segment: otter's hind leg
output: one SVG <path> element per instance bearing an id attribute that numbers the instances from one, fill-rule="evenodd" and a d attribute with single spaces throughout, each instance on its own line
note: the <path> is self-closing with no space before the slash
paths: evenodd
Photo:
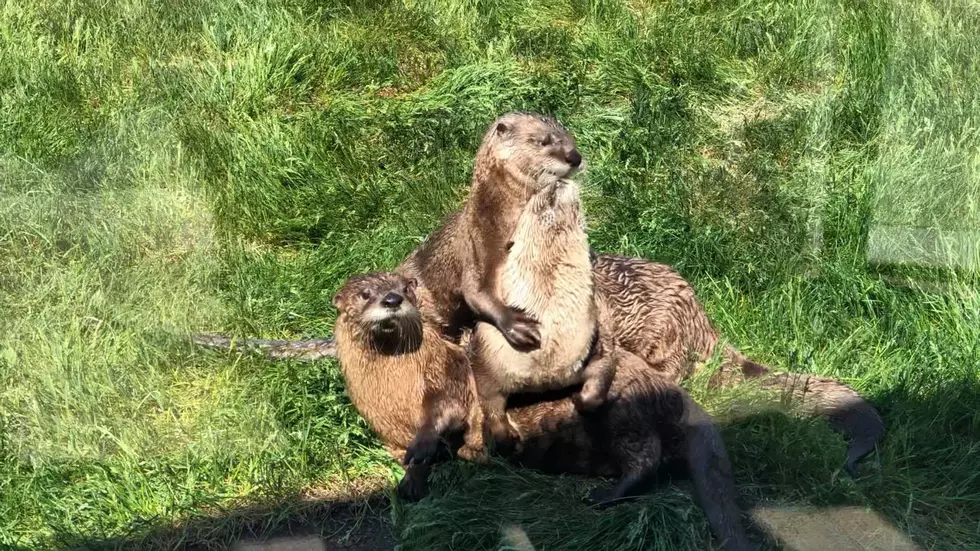
<path id="1" fill-rule="evenodd" d="M 614 326 L 614 321 L 607 303 L 601 296 L 594 295 L 594 303 L 597 322 L 597 337 L 591 359 L 584 367 L 582 375 L 583 386 L 580 392 L 573 396 L 573 403 L 578 411 L 589 411 L 594 410 L 608 401 L 616 399 L 611 390 L 620 361 L 637 362 L 643 361 L 638 357 L 628 354 L 620 348 L 610 328 Z"/>
<path id="2" fill-rule="evenodd" d="M 592 358 L 584 368 L 582 373 L 583 383 L 582 389 L 572 397 L 576 409 L 580 411 L 592 411 L 614 397 L 609 394 L 617 368 L 613 347 L 614 343 L 604 343 L 600 341 Z"/>
<path id="3" fill-rule="evenodd" d="M 502 385 L 490 368 L 477 353 L 470 359 L 480 407 L 484 417 L 484 428 L 485 440 L 494 453 L 504 456 L 520 453 L 521 449 L 520 434 L 510 419 L 506 411 L 507 396 L 501 389 Z"/>

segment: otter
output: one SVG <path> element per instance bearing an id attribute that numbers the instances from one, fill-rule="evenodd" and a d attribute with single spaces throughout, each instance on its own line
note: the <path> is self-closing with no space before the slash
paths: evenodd
<path id="1" fill-rule="evenodd" d="M 476 458 L 483 440 L 472 441 L 472 432 L 467 429 L 480 423 L 470 405 L 470 369 L 466 354 L 458 347 L 436 344 L 445 342 L 438 330 L 442 324 L 429 307 L 419 308 L 420 304 L 432 304 L 427 289 L 418 287 L 417 281 L 388 273 L 372 273 L 351 278 L 334 296 L 333 303 L 339 312 L 335 327 L 336 350 L 344 378 L 348 381 L 347 392 L 356 408 L 382 438 L 388 453 L 406 465 L 406 476 L 399 486 L 399 493 L 414 500 L 425 493 L 428 469 L 424 466 L 448 450 L 454 453 L 461 449 L 463 457 Z"/>
<path id="2" fill-rule="evenodd" d="M 718 351 L 720 338 L 689 282 L 668 266 L 646 260 L 616 255 L 599 254 L 594 265 L 597 292 L 606 306 L 618 345 L 641 357 L 673 381 L 680 382 L 704 367 L 717 351 L 721 353 L 721 367 L 709 380 L 710 385 L 730 385 L 746 379 L 754 379 L 767 388 L 780 391 L 797 398 L 805 409 L 827 418 L 833 428 L 849 439 L 845 470 L 850 476 L 857 476 L 857 463 L 873 450 L 886 432 L 884 422 L 875 409 L 859 393 L 833 378 L 811 375 L 772 372 L 766 367 L 748 359 L 734 347 L 726 344 Z"/>
<path id="3" fill-rule="evenodd" d="M 705 366 L 718 349 L 720 338 L 689 282 L 668 266 L 643 259 L 610 254 L 599 254 L 594 261 L 595 290 L 597 302 L 603 305 L 608 315 L 602 317 L 618 346 L 640 357 L 660 375 L 676 383 L 680 383 Z M 830 377 L 791 373 L 779 373 L 748 359 L 732 346 L 726 344 L 721 350 L 722 365 L 710 382 L 716 385 L 729 385 L 748 379 L 758 381 L 762 386 L 780 391 L 802 400 L 803 407 L 828 419 L 832 428 L 844 435 L 849 441 L 844 467 L 849 476 L 856 476 L 858 462 L 873 451 L 886 432 L 885 423 L 871 404 L 850 387 Z M 329 345 L 330 338 L 310 341 L 256 341 L 255 348 L 274 349 L 278 354 L 304 360 L 335 356 Z M 217 348 L 227 348 L 227 338 L 195 334 L 194 343 Z M 243 347 L 251 350 L 253 340 L 243 339 Z"/>
<path id="4" fill-rule="evenodd" d="M 388 272 L 352 277 L 332 299 L 339 312 L 335 328 L 337 351 L 348 394 L 356 408 L 382 440 L 390 453 L 405 465 L 406 472 L 397 489 L 404 499 L 418 499 L 427 493 L 429 472 L 436 461 L 456 456 L 475 461 L 486 461 L 481 428 L 482 419 L 474 380 L 463 348 L 440 335 L 440 320 L 427 314 L 430 295 L 414 281 Z M 508 410 L 525 439 L 523 448 L 509 459 L 523 467 L 591 476 L 621 477 L 613 487 L 594 490 L 588 500 L 602 508 L 645 491 L 662 465 L 677 465 L 686 469 L 692 479 L 695 499 L 705 512 L 714 535 L 731 551 L 751 548 L 742 525 L 730 463 L 722 438 L 708 415 L 679 386 L 663 378 L 635 354 L 617 353 L 618 372 L 611 385 L 620 398 L 585 416 L 579 412 L 569 395 L 527 399 Z"/>
<path id="5" fill-rule="evenodd" d="M 600 331 L 597 305 L 593 295 L 593 269 L 577 183 L 561 179 L 536 193 L 523 210 L 508 246 L 509 252 L 500 272 L 499 287 L 502 299 L 508 304 L 534 316 L 540 324 L 541 345 L 536 351 L 524 352 L 513 349 L 497 330 L 485 323 L 477 323 L 470 342 L 470 362 L 476 382 L 478 394 L 493 447 L 506 455 L 510 447 L 520 445 L 520 434 L 508 419 L 505 410 L 507 396 L 513 393 L 555 390 L 584 382 L 582 389 L 573 398 L 575 405 L 585 411 L 593 410 L 605 401 L 615 373 L 614 346 L 608 331 Z"/>
<path id="6" fill-rule="evenodd" d="M 452 338 L 458 338 L 462 329 L 470 327 L 475 320 L 497 328 L 512 347 L 523 350 L 534 350 L 541 344 L 537 320 L 503 302 L 497 290 L 500 269 L 506 258 L 506 246 L 526 203 L 537 191 L 561 178 L 567 177 L 582 169 L 584 161 L 571 134 L 554 118 L 528 112 L 509 112 L 496 119 L 485 132 L 474 162 L 470 192 L 461 211 L 453 212 L 394 272 L 416 281 L 431 292 L 434 307 L 446 324 L 442 331 Z"/>

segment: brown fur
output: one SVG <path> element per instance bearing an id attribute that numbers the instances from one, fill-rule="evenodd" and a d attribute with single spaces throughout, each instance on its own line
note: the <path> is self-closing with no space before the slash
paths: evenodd
<path id="1" fill-rule="evenodd" d="M 583 162 L 572 136 L 554 119 L 531 113 L 512 112 L 499 117 L 486 132 L 475 159 L 470 193 L 462 210 L 447 217 L 440 228 L 431 234 L 395 271 L 403 276 L 416 279 L 431 292 L 434 308 L 445 323 L 444 332 L 455 338 L 461 328 L 470 326 L 474 319 L 491 324 L 499 330 L 513 347 L 528 350 L 538 347 L 539 337 L 536 320 L 504 304 L 496 291 L 499 270 L 506 257 L 506 246 L 524 206 L 533 194 L 545 186 L 578 170 Z"/>
<path id="2" fill-rule="evenodd" d="M 719 336 L 688 282 L 668 266 L 644 260 L 615 255 L 599 255 L 594 266 L 596 291 L 608 305 L 617 341 L 621 346 L 644 359 L 670 380 L 680 382 L 702 367 L 714 355 L 719 342 Z M 884 422 L 875 410 L 857 392 L 832 378 L 809 375 L 771 373 L 767 368 L 748 359 L 732 346 L 727 345 L 720 352 L 723 359 L 720 371 L 711 379 L 714 384 L 732 384 L 745 379 L 756 379 L 766 387 L 780 390 L 800 400 L 804 408 L 827 417 L 834 428 L 848 437 L 850 441 L 845 467 L 850 474 L 855 475 L 857 462 L 874 448 L 885 432 Z"/>
<path id="3" fill-rule="evenodd" d="M 620 346 L 646 360 L 651 367 L 672 381 L 680 382 L 704 366 L 705 361 L 713 356 L 719 343 L 719 336 L 688 282 L 668 266 L 646 260 L 615 255 L 596 255 L 594 267 L 597 298 L 608 307 L 611 330 Z M 723 360 L 720 371 L 713 378 L 713 383 L 729 385 L 751 378 L 768 388 L 781 391 L 797 399 L 804 408 L 829 420 L 833 428 L 850 439 L 845 467 L 849 474 L 855 475 L 858 461 L 873 450 L 886 432 L 884 422 L 873 407 L 854 390 L 832 378 L 805 374 L 773 373 L 767 368 L 746 358 L 734 347 L 726 345 L 720 352 Z M 271 341 L 244 339 L 242 347 L 269 349 L 283 357 L 310 359 L 333 356 L 328 339 L 308 341 Z M 196 336 L 197 343 L 219 348 L 231 348 L 226 337 Z"/>
<path id="4" fill-rule="evenodd" d="M 507 257 L 500 271 L 498 290 L 504 302 L 533 316 L 540 323 L 541 347 L 529 352 L 516 350 L 490 325 L 477 322 L 470 346 L 470 359 L 490 441 L 504 453 L 520 442 L 520 433 L 507 418 L 505 410 L 507 396 L 513 393 L 553 390 L 583 383 L 582 391 L 574 395 L 575 404 L 582 410 L 593 410 L 605 401 L 615 373 L 614 346 L 609 331 L 599 331 L 598 309 L 594 297 L 593 272 L 577 184 L 568 180 L 559 180 L 535 194 L 525 207 L 517 223 Z"/>
<path id="5" fill-rule="evenodd" d="M 651 367 L 672 381 L 680 382 L 704 366 L 704 362 L 713 356 L 719 343 L 719 337 L 690 284 L 668 266 L 646 260 L 615 255 L 597 255 L 594 267 L 597 298 L 608 306 L 611 330 L 620 346 L 646 360 Z M 779 390 L 797 399 L 805 409 L 826 417 L 834 428 L 850 440 L 844 469 L 855 476 L 858 461 L 873 450 L 886 432 L 884 422 L 873 407 L 854 390 L 830 377 L 790 373 L 773 373 L 767 368 L 746 358 L 736 348 L 727 345 L 720 351 L 723 360 L 720 372 L 713 377 L 713 383 L 728 385 L 750 378 L 771 389 Z M 274 341 L 243 338 L 241 347 L 270 350 L 282 357 L 312 360 L 334 356 L 328 339 L 305 341 Z M 231 340 L 226 337 L 195 336 L 195 342 L 211 347 L 229 349 Z"/>
<path id="6" fill-rule="evenodd" d="M 386 444 L 390 452 L 406 464 L 406 475 L 398 487 L 401 495 L 416 500 L 427 492 L 427 478 L 432 464 L 443 450 L 477 461 L 484 460 L 476 388 L 462 348 L 442 338 L 437 330 L 439 319 L 424 317 L 426 296 L 420 292 L 416 309 L 414 282 L 389 274 L 371 274 L 352 279 L 333 299 L 340 312 L 335 331 L 341 367 L 352 402 Z M 694 483 L 694 492 L 716 536 L 725 541 L 726 549 L 739 550 L 751 548 L 741 524 L 729 459 L 720 435 L 707 414 L 678 386 L 659 376 L 642 359 L 624 351 L 616 357 L 621 367 L 612 387 L 620 398 L 586 417 L 578 412 L 570 396 L 537 397 L 511 409 L 511 417 L 525 437 L 524 450 L 512 459 L 519 464 L 548 471 L 621 477 L 614 487 L 593 492 L 590 500 L 604 506 L 639 493 L 649 484 L 662 462 L 678 463 L 686 467 Z M 386 308 L 378 302 L 393 292 L 406 298 L 398 308 Z"/>

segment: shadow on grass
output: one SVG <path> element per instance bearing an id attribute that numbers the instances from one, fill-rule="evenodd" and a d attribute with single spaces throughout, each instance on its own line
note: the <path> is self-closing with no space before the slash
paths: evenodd
<path id="1" fill-rule="evenodd" d="M 144 526 L 134 529 L 131 535 L 105 539 L 75 534 L 59 534 L 57 548 L 82 550 L 177 549 L 196 550 L 236 549 L 244 551 L 252 549 L 267 549 L 302 551 L 343 549 L 355 551 L 389 550 L 396 545 L 391 526 L 389 501 L 383 492 L 378 492 L 346 499 L 321 499 L 295 495 L 227 510 L 221 513 L 190 518 L 176 525 L 162 523 L 157 526 Z"/>
<path id="2" fill-rule="evenodd" d="M 980 517 L 980 493 L 973 466 L 979 463 L 980 418 L 972 405 L 980 402 L 977 384 L 965 381 L 951 381 L 948 388 L 937 389 L 929 399 L 903 388 L 875 399 L 890 429 L 881 447 L 862 462 L 858 479 L 847 478 L 841 471 L 846 445 L 823 420 L 772 410 L 742 414 L 731 410 L 715 414 L 735 470 L 739 504 L 754 519 L 749 532 L 762 549 L 917 550 L 915 542 L 954 546 L 979 541 L 975 519 Z M 296 496 L 186 520 L 180 524 L 145 527 L 127 538 L 97 539 L 62 533 L 58 546 L 75 549 L 197 549 L 388 550 L 399 544 L 401 549 L 715 549 L 704 514 L 691 497 L 690 484 L 673 469 L 649 495 L 600 512 L 582 500 L 591 488 L 611 482 L 570 475 L 557 476 L 514 468 L 495 460 L 486 466 L 458 461 L 434 469 L 431 495 L 417 505 L 391 504 L 383 491 L 346 500 L 319 500 Z"/>

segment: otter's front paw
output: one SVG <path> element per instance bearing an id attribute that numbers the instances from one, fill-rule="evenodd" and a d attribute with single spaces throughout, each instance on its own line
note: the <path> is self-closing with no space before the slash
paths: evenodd
<path id="1" fill-rule="evenodd" d="M 510 345 L 517 350 L 526 351 L 534 350 L 540 348 L 540 333 L 537 320 L 518 309 L 513 308 L 509 308 L 507 313 L 501 321 L 499 329 Z"/>
<path id="2" fill-rule="evenodd" d="M 396 490 L 399 497 L 403 500 L 409 502 L 416 502 L 425 497 L 428 493 L 428 484 L 427 477 L 420 476 L 407 472 L 403 477 L 397 486 Z"/>

